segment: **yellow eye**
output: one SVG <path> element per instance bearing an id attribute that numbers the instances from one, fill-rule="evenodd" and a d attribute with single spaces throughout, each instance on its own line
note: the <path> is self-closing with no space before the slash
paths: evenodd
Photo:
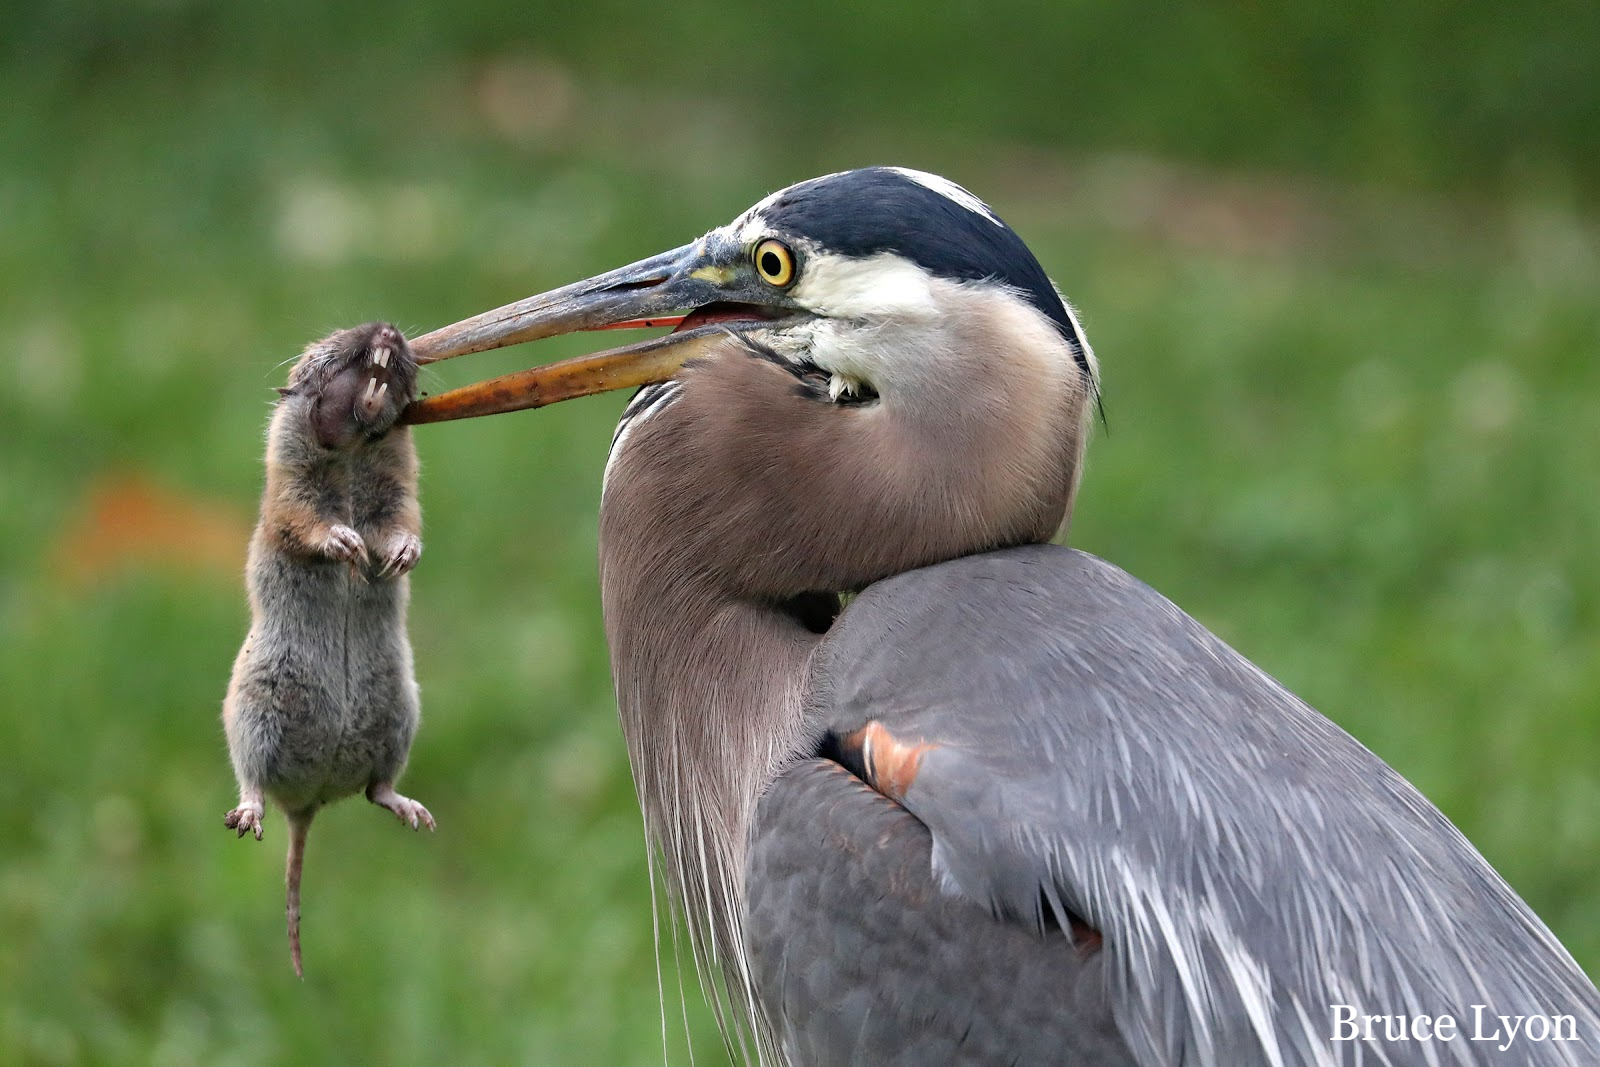
<path id="1" fill-rule="evenodd" d="M 757 271 L 768 284 L 781 288 L 786 287 L 792 283 L 795 277 L 795 259 L 791 250 L 782 242 L 772 239 L 767 239 L 759 243 L 753 251 L 753 261 Z"/>

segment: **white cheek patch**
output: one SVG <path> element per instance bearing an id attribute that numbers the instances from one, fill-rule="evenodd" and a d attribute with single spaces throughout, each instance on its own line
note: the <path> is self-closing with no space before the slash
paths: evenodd
<path id="1" fill-rule="evenodd" d="M 842 319 L 821 319 L 804 328 L 806 351 L 810 362 L 830 373 L 828 391 L 830 400 L 836 401 L 843 395 L 860 396 L 868 387 L 877 393 L 894 383 L 913 379 L 934 371 L 932 367 L 918 361 L 914 355 L 885 342 L 905 335 L 905 330 Z M 923 332 L 912 327 L 911 336 L 922 337 Z"/>
<path id="2" fill-rule="evenodd" d="M 824 254 L 806 256 L 801 268 L 801 279 L 789 293 L 793 299 L 816 314 L 830 318 L 858 320 L 891 319 L 927 319 L 939 314 L 928 274 L 909 260 L 891 253 L 859 258 Z"/>
<path id="3" fill-rule="evenodd" d="M 886 169 L 941 195 L 964 208 L 983 217 L 997 226 L 1004 225 L 990 207 L 969 191 L 946 178 L 926 172 L 900 167 L 890 167 Z"/>

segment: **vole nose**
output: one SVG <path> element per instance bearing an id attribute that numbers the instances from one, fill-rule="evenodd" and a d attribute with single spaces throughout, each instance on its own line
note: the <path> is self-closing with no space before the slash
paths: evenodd
<path id="1" fill-rule="evenodd" d="M 368 345 L 369 361 L 375 366 L 386 369 L 389 367 L 390 360 L 403 341 L 399 332 L 391 326 L 385 324 L 375 331 Z"/>

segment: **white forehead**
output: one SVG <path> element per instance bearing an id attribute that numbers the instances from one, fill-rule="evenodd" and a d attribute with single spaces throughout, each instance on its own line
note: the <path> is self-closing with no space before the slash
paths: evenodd
<path id="1" fill-rule="evenodd" d="M 770 229 L 762 210 L 773 198 L 769 197 L 748 210 L 728 225 L 722 228 L 721 232 L 726 233 L 742 245 L 748 246 L 752 245 L 766 235 Z"/>

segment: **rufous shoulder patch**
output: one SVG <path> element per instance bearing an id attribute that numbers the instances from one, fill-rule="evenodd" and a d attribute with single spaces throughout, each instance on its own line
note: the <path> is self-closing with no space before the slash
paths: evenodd
<path id="1" fill-rule="evenodd" d="M 911 743 L 900 740 L 877 720 L 841 738 L 841 744 L 859 763 L 863 769 L 866 783 L 877 791 L 897 801 L 902 801 L 919 773 L 922 760 L 927 752 L 939 746 L 925 741 Z"/>

